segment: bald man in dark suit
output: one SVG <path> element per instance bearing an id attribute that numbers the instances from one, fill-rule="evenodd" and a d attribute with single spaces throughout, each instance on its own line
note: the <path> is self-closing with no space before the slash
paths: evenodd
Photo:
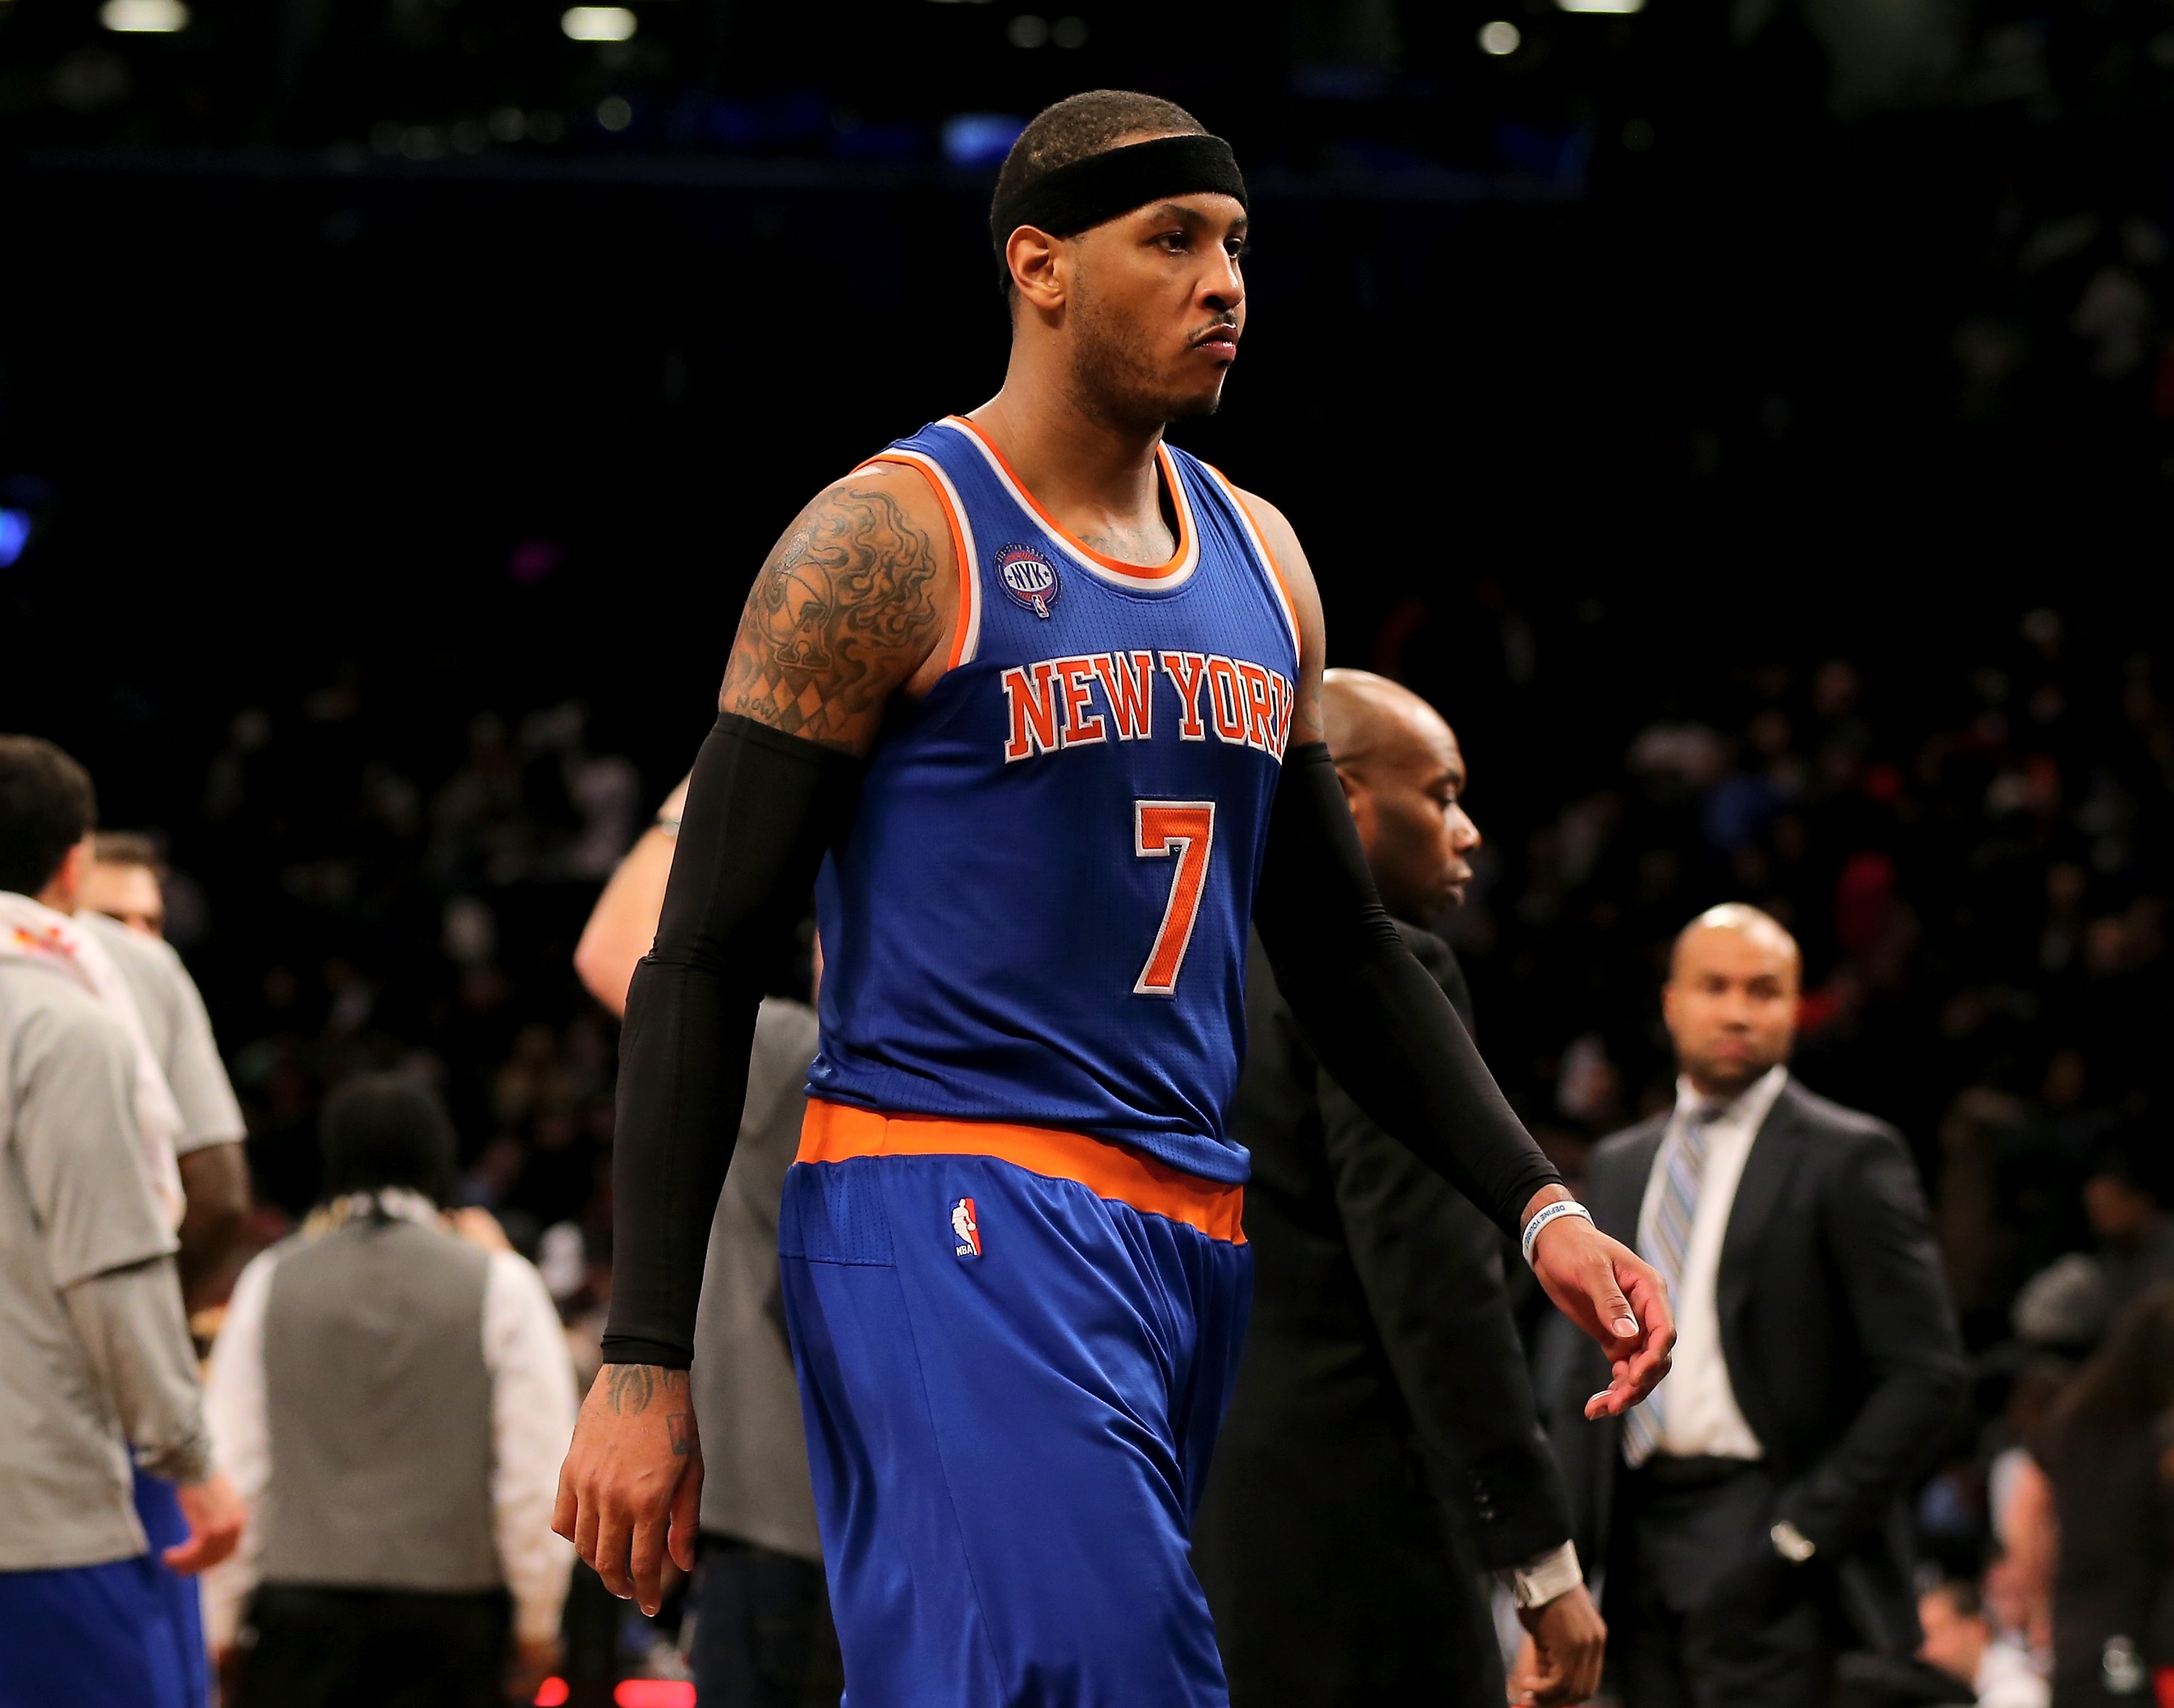
<path id="1" fill-rule="evenodd" d="M 1567 1359 L 1551 1422 L 1592 1551 L 1605 1562 L 1611 1661 L 1627 1708 L 1824 1708 L 1840 1650 L 1910 1656 L 1918 1644 L 1904 1494 L 1958 1419 L 1966 1393 L 1963 1354 L 1909 1149 L 1886 1123 L 1819 1098 L 1789 1077 L 1800 968 L 1797 944 L 1771 916 L 1734 903 L 1704 913 L 1679 937 L 1663 1006 L 1680 1068 L 1674 1109 L 1605 1141 L 1595 1154 L 1585 1197 L 1600 1227 L 1636 1247 L 1668 1280 L 1679 1330 L 1670 1378 L 1621 1422 L 1587 1423 L 1581 1405 L 1596 1370 L 1581 1354 Z"/>
<path id="2" fill-rule="evenodd" d="M 1519 1601 L 1533 1649 L 1516 1682 L 1520 1700 L 1541 1704 L 1580 1702 L 1597 1685 L 1604 1631 L 1582 1581 L 1557 1470 L 1543 1435 L 1504 1290 L 1503 1241 L 1480 1212 L 1370 1121 L 1315 1060 L 1257 946 L 1247 970 L 1249 1054 L 1228 1118 L 1253 1157 L 1244 1214 L 1257 1264 L 1247 1350 L 1195 1531 L 1195 1562 L 1214 1613 L 1234 1708 L 1376 1708 L 1388 1703 L 1501 1708 L 1506 1683 L 1481 1573 L 1496 1568 Z M 1426 702 L 1382 677 L 1339 669 L 1322 681 L 1328 738 L 1383 902 L 1409 946 L 1471 1027 L 1470 997 L 1452 952 L 1422 925 L 1463 900 L 1479 834 L 1460 803 L 1465 765 L 1452 732 Z"/>

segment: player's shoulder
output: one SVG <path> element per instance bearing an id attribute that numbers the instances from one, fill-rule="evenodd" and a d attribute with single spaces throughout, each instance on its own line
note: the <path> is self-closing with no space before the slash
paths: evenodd
<path id="1" fill-rule="evenodd" d="M 161 938 L 154 938 L 103 915 L 86 910 L 73 916 L 78 927 L 91 933 L 125 973 L 137 973 L 164 992 L 172 992 L 189 982 L 189 975 L 176 950 Z"/>
<path id="2" fill-rule="evenodd" d="M 869 461 L 837 475 L 809 500 L 784 537 L 784 543 L 819 538 L 874 559 L 940 567 L 950 565 L 954 555 L 953 538 L 945 502 L 932 476 L 911 462 Z"/>
<path id="3" fill-rule="evenodd" d="M 109 1008 L 66 970 L 27 957 L 0 956 L 0 1047 L 10 1060 L 19 1078 L 51 1068 L 92 1071 L 133 1061 L 133 1047 L 125 1026 Z"/>

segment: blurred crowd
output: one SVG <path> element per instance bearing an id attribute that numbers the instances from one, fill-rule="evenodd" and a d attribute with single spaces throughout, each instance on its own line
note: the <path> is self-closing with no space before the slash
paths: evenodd
<path id="1" fill-rule="evenodd" d="M 2043 1651 L 2052 1615 L 2043 1552 L 2052 1500 L 2042 1480 L 2083 1370 L 2101 1387 L 2117 1377 L 2091 1361 L 2130 1304 L 2174 1274 L 2163 1036 L 2174 999 L 2164 913 L 2174 809 L 2174 709 L 2155 658 L 2031 609 L 1976 665 L 1906 680 L 1836 656 L 1744 667 L 1709 701 L 1628 722 L 1615 775 L 1562 801 L 1533 776 L 1509 790 L 1469 734 L 1473 811 L 1486 835 L 1472 900 L 1443 921 L 1475 988 L 1482 1046 L 1528 1123 L 1574 1181 L 1598 1138 L 1668 1104 L 1674 1071 L 1654 997 L 1676 930 L 1715 900 L 1750 900 L 1788 925 L 1806 952 L 1805 994 L 1793 1072 L 1814 1090 L 1894 1121 L 1915 1149 L 1974 1366 L 1976 1407 L 1916 1501 L 1919 1554 L 1942 1597 L 1928 1625 L 1964 1619 Z M 601 883 L 675 780 L 592 748 L 582 706 L 479 711 L 435 769 L 381 729 L 365 683 L 352 673 L 289 705 L 240 708 L 205 767 L 197 818 L 156 829 L 170 852 L 167 927 L 202 979 L 246 1116 L 257 1200 L 248 1254 L 296 1223 L 319 1195 L 316 1112 L 331 1089 L 364 1071 L 397 1068 L 439 1088 L 458 1127 L 462 1197 L 492 1210 L 542 1273 L 587 1362 L 609 1291 L 609 1182 L 615 1024 L 576 982 L 571 951 Z M 2163 1349 L 2132 1310 L 2122 1381 L 2150 1384 Z M 1411 674 L 1457 721 L 1459 695 L 1414 646 Z"/>

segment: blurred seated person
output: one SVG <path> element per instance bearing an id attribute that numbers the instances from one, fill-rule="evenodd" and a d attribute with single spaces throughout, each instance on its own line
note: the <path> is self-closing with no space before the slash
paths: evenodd
<path id="1" fill-rule="evenodd" d="M 207 1586 L 207 1620 L 215 1650 L 234 1650 L 239 1708 L 372 1708 L 388 1700 L 419 1708 L 480 1708 L 505 1701 L 510 1667 L 529 1697 L 554 1662 L 573 1552 L 549 1527 L 559 1467 L 571 1438 L 576 1403 L 569 1354 L 554 1304 L 534 1267 L 498 1240 L 494 1250 L 451 1226 L 443 1207 L 456 1170 L 455 1135 L 435 1095 L 394 1074 L 350 1079 L 327 1100 L 321 1122 L 327 1196 L 299 1233 L 258 1256 L 241 1273 L 211 1362 L 208 1403 L 215 1454 L 251 1509 L 243 1549 Z"/>
<path id="2" fill-rule="evenodd" d="M 1924 1635 L 1918 1657 L 1971 1688 L 1979 1708 L 2048 1708 L 2051 1693 L 2046 1679 L 2034 1668 L 2028 1651 L 2019 1640 L 1995 1637 L 1977 1587 L 1965 1581 L 1950 1579 L 1922 1593 L 1918 1600 L 1919 1622 Z"/>
<path id="3" fill-rule="evenodd" d="M 1728 903 L 1694 918 L 1674 943 L 1661 1008 L 1679 1066 L 1674 1109 L 1603 1142 L 1594 1154 L 1586 1197 L 1600 1229 L 1636 1246 L 1668 1280 L 1679 1332 L 1668 1380 L 1623 1419 L 1583 1422 L 1576 1403 L 1608 1378 L 1580 1353 L 1554 1408 L 1575 1507 L 1595 1524 L 1604 1561 L 1611 1658 L 1626 1708 L 1823 1708 L 1845 1650 L 1906 1662 L 1920 1645 L 1904 1496 L 1964 1413 L 1967 1368 L 1913 1159 L 1899 1134 L 1882 1122 L 1819 1098 L 1790 1076 L 1802 963 L 1796 940 L 1769 914 Z"/>
<path id="4" fill-rule="evenodd" d="M 1597 1686 L 1606 1634 L 1581 1577 L 1558 1468 L 1543 1435 L 1505 1289 L 1502 1239 L 1483 1213 L 1369 1119 L 1312 1057 L 1257 942 L 1247 966 L 1248 1054 L 1230 1113 L 1230 1130 L 1252 1153 L 1244 1219 L 1257 1268 L 1247 1344 L 1195 1531 L 1195 1563 L 1215 1618 L 1234 1708 L 1359 1708 L 1402 1702 L 1500 1708 L 1506 1689 L 1482 1569 L 1508 1579 L 1529 1634 L 1515 1700 L 1543 1704 L 1582 1701 Z M 1363 671 L 1329 670 L 1322 685 L 1328 743 L 1382 899 L 1407 944 L 1471 1027 L 1467 985 L 1450 947 L 1425 927 L 1463 900 L 1480 834 L 1460 803 L 1466 769 L 1455 735 L 1430 705 L 1398 684 Z"/>
<path id="5" fill-rule="evenodd" d="M 2086 1214 L 2097 1242 L 2109 1322 L 2150 1286 L 2174 1278 L 2174 1221 L 2163 1208 L 2164 1164 L 2160 1160 L 2166 1139 L 2136 1122 L 2118 1129 L 2099 1149 L 2083 1190 Z"/>
<path id="6" fill-rule="evenodd" d="M 807 1072 L 818 1048 L 817 1016 L 808 1004 L 771 996 L 759 1008 L 739 1135 L 712 1226 L 696 1325 L 691 1387 L 705 1473 L 700 1506 L 700 1549 L 690 1606 L 695 1623 L 691 1659 L 700 1708 L 805 1708 L 836 1704 L 844 1684 L 825 1587 L 798 1386 L 786 1334 L 776 1251 L 784 1177 L 798 1151 Z M 576 969 L 591 993 L 614 1014 L 623 1014 L 634 966 L 653 943 L 672 861 L 684 781 L 607 884 L 576 949 Z"/>
<path id="7" fill-rule="evenodd" d="M 2014 1497 L 2013 1547 L 2020 1559 L 2050 1577 L 2053 1708 L 2083 1708 L 2157 1690 L 2161 1701 L 2174 1696 L 2174 1283 L 2160 1283 L 2129 1303 L 2097 1351 L 2065 1389 Z"/>

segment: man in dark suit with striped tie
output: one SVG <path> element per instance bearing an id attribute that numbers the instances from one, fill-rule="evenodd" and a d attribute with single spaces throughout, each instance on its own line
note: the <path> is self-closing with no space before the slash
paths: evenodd
<path id="1" fill-rule="evenodd" d="M 1890 1127 L 1811 1095 L 1788 1076 L 1801 965 L 1797 944 L 1779 923 L 1757 909 L 1731 904 L 1703 913 L 1677 939 L 1663 1005 L 1680 1069 L 1674 1111 L 1607 1140 L 1596 1153 L 1586 1198 L 1600 1227 L 1635 1246 L 1668 1279 L 1680 1330 L 1670 1380 L 1623 1420 L 1587 1424 L 1566 1392 L 1556 1406 L 1557 1438 L 1592 1557 L 1603 1559 L 1611 1662 L 1627 1708 L 1818 1708 L 1828 1700 L 1836 1652 L 1848 1647 L 1908 1656 L 1917 1640 L 1902 1495 L 1956 1419 L 1966 1393 L 1962 1351 L 1910 1153 Z M 1586 1362 L 1575 1373 L 1577 1401 L 1604 1376 Z"/>

